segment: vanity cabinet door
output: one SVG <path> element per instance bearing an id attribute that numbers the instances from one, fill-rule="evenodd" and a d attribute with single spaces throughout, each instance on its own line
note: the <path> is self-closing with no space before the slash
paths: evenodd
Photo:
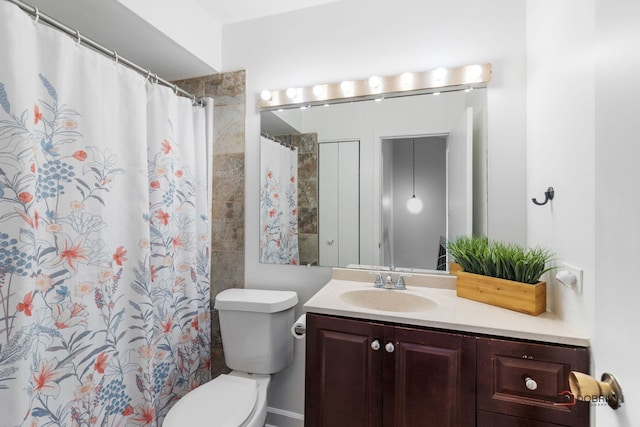
<path id="1" fill-rule="evenodd" d="M 305 410 L 305 427 L 373 427 L 382 426 L 382 400 L 383 346 L 384 330 L 382 325 L 369 322 L 307 314 Z"/>
<path id="2" fill-rule="evenodd" d="M 453 333 L 449 333 L 313 314 L 307 315 L 305 427 L 341 427 L 374 426 L 397 427 L 469 427 L 475 425 L 475 338 Z"/>
<path id="3" fill-rule="evenodd" d="M 390 358 L 384 377 L 385 398 L 384 403 L 384 425 L 398 427 L 418 427 L 425 426 L 452 427 L 475 426 L 476 407 L 475 402 L 476 376 L 475 353 L 475 338 L 458 334 L 394 326 L 385 330 L 388 337 L 384 342 L 393 340 L 395 347 L 392 359 L 390 353 L 385 352 L 385 357 Z"/>

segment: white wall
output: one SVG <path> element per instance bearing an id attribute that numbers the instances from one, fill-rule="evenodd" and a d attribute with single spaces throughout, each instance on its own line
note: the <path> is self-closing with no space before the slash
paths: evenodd
<path id="1" fill-rule="evenodd" d="M 640 418 L 640 371 L 637 367 L 637 327 L 640 323 L 640 314 L 636 302 L 639 295 L 636 272 L 628 266 L 636 265 L 640 252 L 640 231 L 638 216 L 640 209 L 640 193 L 637 188 L 640 181 L 638 127 L 640 90 L 632 83 L 640 71 L 640 53 L 631 41 L 640 40 L 640 2 L 625 0 L 535 0 L 527 3 L 528 45 L 527 142 L 528 196 L 540 197 L 549 184 L 556 189 L 556 197 L 549 207 L 528 206 L 528 244 L 541 244 L 551 247 L 559 257 L 584 269 L 584 293 L 580 295 L 552 284 L 551 300 L 553 308 L 591 337 L 593 373 L 598 379 L 603 372 L 613 373 L 622 383 L 626 405 L 615 413 L 607 406 L 592 406 L 593 425 L 607 426 L 635 426 Z"/>
<path id="2" fill-rule="evenodd" d="M 372 73 L 381 75 L 490 61 L 494 67 L 494 74 L 488 95 L 489 234 L 496 238 L 523 243 L 526 239 L 525 162 L 525 0 L 399 0 L 390 8 L 388 2 L 380 0 L 343 0 L 328 5 L 223 27 L 223 71 L 245 69 L 247 78 L 246 155 L 246 236 L 245 281 L 247 287 L 293 289 L 304 302 L 330 278 L 330 269 L 266 265 L 258 264 L 258 208 L 259 116 L 256 103 L 260 90 L 369 77 Z M 269 405 L 298 413 L 303 413 L 304 362 L 303 345 L 300 341 L 293 367 L 274 377 Z"/>
<path id="3" fill-rule="evenodd" d="M 545 0 L 529 2 L 527 13 L 528 40 L 527 47 L 528 60 L 527 109 L 527 146 L 528 244 L 532 246 L 541 245 L 552 249 L 558 259 L 584 269 L 584 292 L 580 295 L 551 281 L 549 291 L 550 309 L 574 320 L 577 327 L 592 336 L 595 325 L 592 314 L 594 306 L 594 260 L 595 216 L 594 207 L 594 134 L 593 121 L 595 109 L 594 89 L 593 24 L 593 7 L 576 5 L 585 3 L 578 0 L 559 2 Z M 529 198 L 544 199 L 544 192 L 550 186 L 554 187 L 555 195 L 553 202 L 545 206 L 535 206 Z"/>

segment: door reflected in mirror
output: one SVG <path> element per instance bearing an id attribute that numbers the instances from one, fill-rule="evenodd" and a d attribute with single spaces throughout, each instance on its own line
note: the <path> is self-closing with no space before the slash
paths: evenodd
<path id="1" fill-rule="evenodd" d="M 275 215 L 264 199 L 264 184 L 261 193 L 261 262 L 360 268 L 390 267 L 405 270 L 433 271 L 447 269 L 442 257 L 443 242 L 460 234 L 486 234 L 486 145 L 486 88 L 468 92 L 462 91 L 391 98 L 378 102 L 373 100 L 261 113 L 261 132 L 297 149 L 297 200 L 294 207 L 297 218 L 296 239 L 289 235 L 274 233 L 268 222 L 269 215 Z M 267 255 L 268 248 L 285 253 L 282 245 L 297 240 L 297 258 Z M 421 199 L 423 206 L 421 213 L 411 214 L 406 205 L 415 193 Z M 270 170 L 261 149 L 261 177 Z M 291 207 L 291 199 L 281 200 L 279 205 Z"/>
<path id="2" fill-rule="evenodd" d="M 382 229 L 382 265 L 391 266 L 409 267 L 434 270 L 438 269 L 438 252 L 440 240 L 447 235 L 447 135 L 439 135 L 413 138 L 382 139 L 382 185 L 381 189 Z"/>

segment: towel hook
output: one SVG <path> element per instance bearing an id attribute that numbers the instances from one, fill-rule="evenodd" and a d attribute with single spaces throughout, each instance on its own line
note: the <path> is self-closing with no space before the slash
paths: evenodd
<path id="1" fill-rule="evenodd" d="M 545 192 L 545 197 L 544 201 L 540 202 L 535 198 L 532 198 L 533 203 L 540 206 L 547 204 L 549 201 L 553 200 L 554 196 L 554 188 L 552 187 L 548 187 L 548 188 Z"/>

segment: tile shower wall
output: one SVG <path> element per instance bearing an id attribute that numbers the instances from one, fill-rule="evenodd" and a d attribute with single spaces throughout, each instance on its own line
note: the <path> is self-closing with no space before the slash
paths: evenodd
<path id="1" fill-rule="evenodd" d="M 298 158 L 298 168 L 299 190 L 298 196 L 299 236 L 300 265 L 318 265 L 319 256 L 318 251 L 318 139 L 317 133 L 307 133 L 309 134 L 295 135 L 292 139 L 293 145 L 298 147 L 299 151 Z"/>
<path id="2" fill-rule="evenodd" d="M 245 171 L 245 100 L 246 96 L 245 71 L 242 70 L 174 82 L 181 88 L 199 97 L 211 97 L 215 99 L 214 111 L 213 178 L 213 194 L 211 219 L 212 229 L 211 262 L 212 350 L 211 361 L 212 378 L 229 370 L 225 366 L 217 313 L 213 309 L 213 300 L 218 293 L 229 288 L 244 288 L 244 231 Z"/>

